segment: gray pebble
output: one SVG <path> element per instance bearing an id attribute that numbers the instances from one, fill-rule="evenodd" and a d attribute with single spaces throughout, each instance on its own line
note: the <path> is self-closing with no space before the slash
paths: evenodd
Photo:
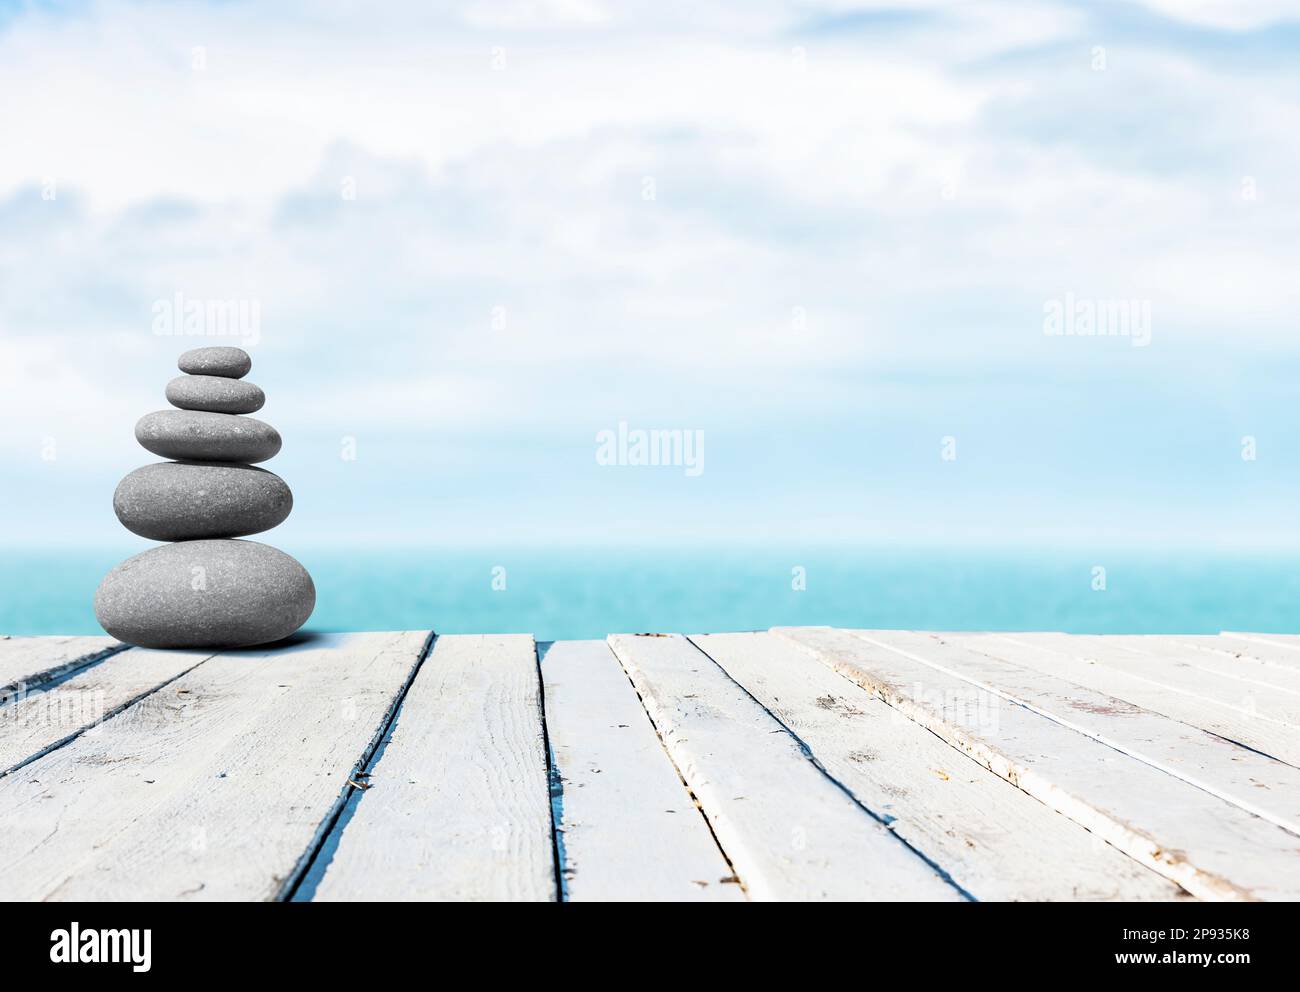
<path id="1" fill-rule="evenodd" d="M 251 383 L 237 379 L 208 375 L 184 375 L 175 378 L 168 383 L 165 390 L 166 400 L 179 409 L 238 414 L 247 414 L 261 409 L 265 402 L 265 396 L 261 388 Z"/>
<path id="2" fill-rule="evenodd" d="M 160 546 L 128 559 L 108 573 L 95 594 L 95 613 L 107 633 L 126 643 L 153 648 L 211 648 L 249 646 L 281 640 L 300 628 L 315 607 L 315 587 L 308 573 L 295 559 L 265 544 L 239 540 L 197 540 Z"/>
<path id="3" fill-rule="evenodd" d="M 144 448 L 160 456 L 173 459 L 249 463 L 265 461 L 279 452 L 282 442 L 279 433 L 271 426 L 254 418 L 220 413 L 184 410 L 165 410 L 147 414 L 138 421 L 135 430 L 135 437 Z"/>
<path id="4" fill-rule="evenodd" d="M 187 351 L 180 356 L 178 363 L 179 370 L 188 374 L 218 376 L 238 379 L 246 375 L 251 369 L 252 364 L 251 357 L 244 350 L 234 347 L 202 347 Z"/>
<path id="5" fill-rule="evenodd" d="M 166 541 L 238 537 L 270 530 L 285 520 L 293 507 L 292 493 L 286 483 L 276 474 L 250 465 L 189 462 L 167 462 L 141 466 L 120 481 L 113 498 L 113 508 L 120 522 L 131 532 L 151 540 Z"/>

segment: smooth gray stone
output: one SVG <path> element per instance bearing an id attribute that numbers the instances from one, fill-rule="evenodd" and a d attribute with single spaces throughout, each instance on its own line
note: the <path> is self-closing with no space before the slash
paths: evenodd
<path id="1" fill-rule="evenodd" d="M 190 374 L 217 376 L 239 379 L 246 375 L 251 369 L 252 364 L 251 357 L 244 350 L 234 347 L 202 347 L 187 351 L 179 357 L 178 364 L 180 371 Z"/>
<path id="2" fill-rule="evenodd" d="M 172 405 L 181 409 L 236 414 L 247 414 L 261 409 L 265 402 L 265 395 L 259 386 L 236 379 L 206 375 L 184 375 L 175 378 L 168 383 L 165 390 L 165 397 Z"/>
<path id="3" fill-rule="evenodd" d="M 155 454 L 169 459 L 249 463 L 265 461 L 279 452 L 283 441 L 274 427 L 254 418 L 221 413 L 184 410 L 164 410 L 147 414 L 139 420 L 135 428 L 135 436 L 141 445 Z"/>
<path id="4" fill-rule="evenodd" d="M 120 522 L 131 532 L 151 540 L 166 541 L 240 537 L 272 529 L 284 521 L 293 507 L 292 493 L 286 483 L 276 474 L 250 465 L 191 462 L 166 462 L 143 466 L 128 474 L 119 484 L 113 496 L 113 508 Z"/>
<path id="5" fill-rule="evenodd" d="M 94 606 L 98 621 L 110 635 L 126 643 L 153 648 L 214 648 L 248 646 L 281 640 L 300 628 L 315 607 L 315 588 L 309 574 L 295 559 L 272 547 L 255 542 L 238 540 L 197 540 L 164 545 L 127 559 L 108 573 L 96 592 Z"/>

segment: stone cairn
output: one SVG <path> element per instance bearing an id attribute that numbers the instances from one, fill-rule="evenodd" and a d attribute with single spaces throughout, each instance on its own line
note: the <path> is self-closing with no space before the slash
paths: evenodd
<path id="1" fill-rule="evenodd" d="M 265 544 L 234 539 L 272 529 L 286 519 L 292 507 L 292 492 L 280 477 L 253 464 L 276 456 L 282 445 L 280 434 L 266 423 L 245 415 L 259 410 L 266 400 L 262 389 L 242 379 L 253 365 L 247 352 L 234 347 L 204 347 L 181 354 L 178 365 L 183 374 L 168 383 L 164 396 L 176 409 L 148 413 L 136 424 L 135 437 L 146 450 L 169 460 L 144 466 L 128 474 L 117 487 L 112 505 L 121 524 L 139 536 L 168 543 L 127 559 L 107 574 L 95 595 L 95 614 L 106 631 L 123 642 L 151 648 L 234 647 L 274 642 L 299 630 L 315 606 L 315 587 L 309 574 L 295 559 Z"/>

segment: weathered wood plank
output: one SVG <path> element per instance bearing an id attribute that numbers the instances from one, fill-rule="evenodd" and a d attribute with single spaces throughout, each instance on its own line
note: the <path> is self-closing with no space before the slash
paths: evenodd
<path id="1" fill-rule="evenodd" d="M 1200 645 L 1195 638 L 1184 638 L 1208 650 L 1224 651 L 1236 655 L 1242 654 L 1295 671 L 1300 671 L 1300 635 L 1257 634 L 1237 632 L 1224 632 L 1210 644 Z"/>
<path id="2" fill-rule="evenodd" d="M 958 900 L 962 893 L 855 800 L 814 764 L 798 740 L 697 648 L 680 635 L 611 635 L 609 642 L 625 668 L 671 757 L 706 814 L 722 847 L 751 897 L 758 900 L 887 899 Z"/>
<path id="3" fill-rule="evenodd" d="M 1035 633 L 943 635 L 983 653 L 1066 679 L 1073 683 L 1122 700 L 1242 744 L 1294 766 L 1300 766 L 1300 737 L 1290 725 L 1264 716 L 1244 706 L 1231 706 L 1190 693 L 1172 689 L 1161 682 L 1091 661 L 1071 652 L 1068 642 L 1052 641 L 1051 645 Z"/>
<path id="4" fill-rule="evenodd" d="M 375 747 L 377 735 L 426 642 L 426 633 L 316 635 L 290 647 L 222 653 L 83 736 L 0 780 L 0 898 L 18 900 L 269 899 L 277 896 L 333 813 L 353 767 Z"/>
<path id="5" fill-rule="evenodd" d="M 369 770 L 368 787 L 339 836 L 337 849 L 323 871 L 314 900 L 554 900 L 556 885 L 547 764 L 535 646 L 530 635 L 440 636 L 405 697 L 390 737 Z"/>
<path id="6" fill-rule="evenodd" d="M 1300 896 L 1300 848 L 1293 834 L 1166 773 L 929 663 L 846 631 L 823 628 L 785 628 L 777 631 L 814 649 L 826 663 L 1016 785 L 1202 899 L 1295 899 Z"/>
<path id="7" fill-rule="evenodd" d="M 91 663 L 126 647 L 108 636 L 50 636 L 46 637 L 4 636 L 0 638 L 0 700 L 18 691 L 28 690 L 60 676 L 70 670 Z"/>
<path id="8" fill-rule="evenodd" d="M 95 733 L 98 725 L 124 708 L 212 656 L 212 652 L 160 651 L 135 648 L 116 653 L 99 663 L 84 669 L 47 689 L 22 693 L 0 709 L 0 776 L 11 773 L 14 769 L 84 732 Z"/>
<path id="9" fill-rule="evenodd" d="M 1166 900 L 1186 898 L 1181 889 L 1028 795 L 822 663 L 807 648 L 768 632 L 695 636 L 690 639 L 803 740 L 826 769 L 866 805 L 890 817 L 889 827 L 940 866 L 964 889 L 980 900 Z"/>
<path id="10" fill-rule="evenodd" d="M 872 640 L 922 660 L 1005 697 L 1215 795 L 1300 836 L 1300 769 L 1170 718 L 1044 672 L 985 654 L 964 645 L 958 637 L 897 631 L 859 631 Z"/>
<path id="11" fill-rule="evenodd" d="M 1178 664 L 1149 653 L 1140 653 L 1109 636 L 1050 633 L 1035 633 L 1032 642 L 1051 646 L 1087 661 L 1138 677 L 1172 691 L 1211 702 L 1235 710 L 1300 728 L 1300 695 L 1250 683 L 1185 663 Z"/>
<path id="12" fill-rule="evenodd" d="M 563 641 L 554 643 L 542 658 L 547 735 L 554 759 L 553 782 L 558 778 L 553 807 L 565 894 L 567 901 L 635 900 L 640 901 L 743 901 L 744 895 L 701 814 L 667 754 L 625 673 L 605 641 Z"/>
<path id="13" fill-rule="evenodd" d="M 1105 641 L 1131 651 L 1140 656 L 1153 656 L 1176 666 L 1185 666 L 1235 680 L 1243 685 L 1246 693 L 1275 692 L 1300 699 L 1300 669 L 1277 665 L 1240 651 L 1233 653 L 1217 649 L 1208 649 L 1180 638 L 1161 635 L 1107 635 Z"/>

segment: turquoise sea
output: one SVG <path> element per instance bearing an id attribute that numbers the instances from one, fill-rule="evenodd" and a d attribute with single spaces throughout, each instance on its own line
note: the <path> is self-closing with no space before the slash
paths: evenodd
<path id="1" fill-rule="evenodd" d="M 1300 557 L 1072 552 L 1007 553 L 885 549 L 795 550 L 695 549 L 433 550 L 292 552 L 313 572 L 319 601 L 308 630 L 434 629 L 440 632 L 531 632 L 540 640 L 599 637 L 611 632 L 700 632 L 760 629 L 779 624 L 821 624 L 872 628 L 1051 630 L 1078 632 L 1216 632 L 1222 629 L 1300 632 Z M 0 551 L 0 634 L 99 633 L 90 604 L 99 579 L 125 552 Z M 1095 589 L 1094 567 L 1105 567 L 1105 589 Z M 806 589 L 794 589 L 795 567 L 804 569 Z"/>

